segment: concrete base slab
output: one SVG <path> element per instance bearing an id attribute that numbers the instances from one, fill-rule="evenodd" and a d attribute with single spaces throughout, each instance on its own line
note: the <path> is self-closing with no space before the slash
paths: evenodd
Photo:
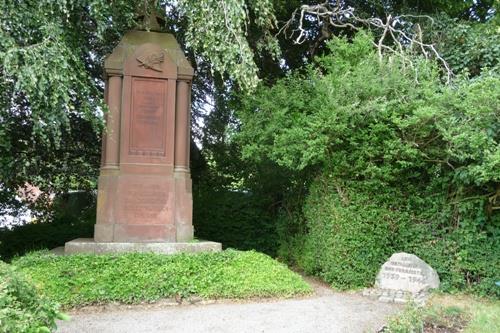
<path id="1" fill-rule="evenodd" d="M 210 252 L 217 252 L 222 250 L 222 246 L 221 243 L 206 241 L 178 242 L 174 243 L 161 242 L 153 243 L 128 243 L 106 242 L 96 242 L 91 238 L 79 238 L 65 243 L 64 254 L 76 254 L 80 253 L 97 254 L 117 253 L 138 252 L 149 252 L 163 254 L 187 253 Z"/>
<path id="2" fill-rule="evenodd" d="M 61 246 L 54 248 L 50 250 L 51 253 L 59 256 L 65 255 L 65 250 L 64 246 Z"/>

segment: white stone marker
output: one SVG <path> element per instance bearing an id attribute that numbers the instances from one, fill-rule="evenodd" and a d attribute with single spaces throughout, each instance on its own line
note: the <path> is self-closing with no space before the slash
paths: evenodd
<path id="1" fill-rule="evenodd" d="M 381 289 L 390 289 L 407 291 L 416 294 L 424 290 L 439 288 L 440 281 L 438 275 L 434 269 L 418 257 L 412 254 L 404 253 L 395 253 L 390 258 L 382 267 L 377 276 L 375 286 Z"/>
<path id="2" fill-rule="evenodd" d="M 366 290 L 362 293 L 367 296 L 376 296 L 380 301 L 401 303 L 407 302 L 411 298 L 418 304 L 424 303 L 430 289 L 439 288 L 440 282 L 439 277 L 434 269 L 418 257 L 412 254 L 404 253 L 395 253 L 390 258 L 382 267 L 377 276 L 375 284 L 375 289 Z"/>

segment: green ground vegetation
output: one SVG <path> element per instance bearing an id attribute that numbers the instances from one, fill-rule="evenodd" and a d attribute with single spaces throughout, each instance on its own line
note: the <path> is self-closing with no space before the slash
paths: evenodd
<path id="1" fill-rule="evenodd" d="M 66 319 L 67 317 L 59 311 L 59 306 L 54 302 L 48 298 L 39 295 L 33 285 L 24 277 L 22 273 L 17 272 L 13 267 L 0 261 L 0 333 L 25 332 L 36 333 L 49 332 L 56 327 L 55 322 L 56 319 Z"/>
<path id="2" fill-rule="evenodd" d="M 390 319 L 385 332 L 390 333 L 419 333 L 450 332 L 479 333 L 494 333 L 500 331 L 500 302 L 463 295 L 438 295 L 433 295 L 426 306 L 420 308 L 413 305 L 407 306 L 404 311 Z"/>
<path id="3" fill-rule="evenodd" d="M 222 252 L 213 253 L 166 255 L 148 254 L 103 255 L 102 256 L 86 255 L 56 256 L 47 252 L 35 252 L 14 260 L 13 265 L 30 278 L 42 294 L 66 307 L 74 307 L 111 302 L 133 303 L 150 302 L 169 297 L 180 297 L 199 296 L 203 298 L 242 298 L 265 297 L 288 297 L 307 294 L 311 292 L 309 285 L 297 274 L 291 271 L 284 265 L 263 254 L 252 251 L 245 252 L 228 249 Z"/>

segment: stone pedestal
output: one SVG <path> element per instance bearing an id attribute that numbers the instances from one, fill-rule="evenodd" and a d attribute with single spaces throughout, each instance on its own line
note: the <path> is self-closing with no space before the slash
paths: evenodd
<path id="1" fill-rule="evenodd" d="M 64 254 L 74 254 L 78 253 L 95 254 L 120 253 L 139 252 L 148 252 L 162 254 L 173 254 L 182 252 L 187 253 L 210 252 L 216 252 L 221 251 L 221 243 L 205 241 L 187 242 L 175 242 L 171 243 L 165 242 L 144 242 L 140 243 L 136 242 L 97 242 L 92 239 L 84 238 L 80 238 L 66 243 Z"/>
<path id="2" fill-rule="evenodd" d="M 109 107 L 106 117 L 107 128 L 103 139 L 101 168 L 98 184 L 97 216 L 94 239 L 96 243 L 139 243 L 188 242 L 193 239 L 191 178 L 189 169 L 190 119 L 190 93 L 193 70 L 173 36 L 166 33 L 139 31 L 131 31 L 126 34 L 110 56 L 105 59 L 106 84 L 105 89 L 105 100 Z"/>

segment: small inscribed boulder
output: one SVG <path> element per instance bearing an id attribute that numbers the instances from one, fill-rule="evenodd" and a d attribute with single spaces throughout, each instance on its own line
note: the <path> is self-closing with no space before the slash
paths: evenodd
<path id="1" fill-rule="evenodd" d="M 363 294 L 367 296 L 374 296 L 381 301 L 390 302 L 403 303 L 411 299 L 420 304 L 424 303 L 430 289 L 439 288 L 440 281 L 438 275 L 434 269 L 418 257 L 412 254 L 404 253 L 395 253 L 390 258 L 382 267 L 377 276 L 374 290 L 366 290 Z"/>
<path id="2" fill-rule="evenodd" d="M 376 287 L 382 289 L 391 289 L 407 291 L 415 294 L 421 291 L 435 288 L 439 288 L 440 281 L 438 275 L 434 269 L 418 257 L 412 254 L 404 253 L 395 253 L 390 258 L 382 267 L 376 278 Z"/>

